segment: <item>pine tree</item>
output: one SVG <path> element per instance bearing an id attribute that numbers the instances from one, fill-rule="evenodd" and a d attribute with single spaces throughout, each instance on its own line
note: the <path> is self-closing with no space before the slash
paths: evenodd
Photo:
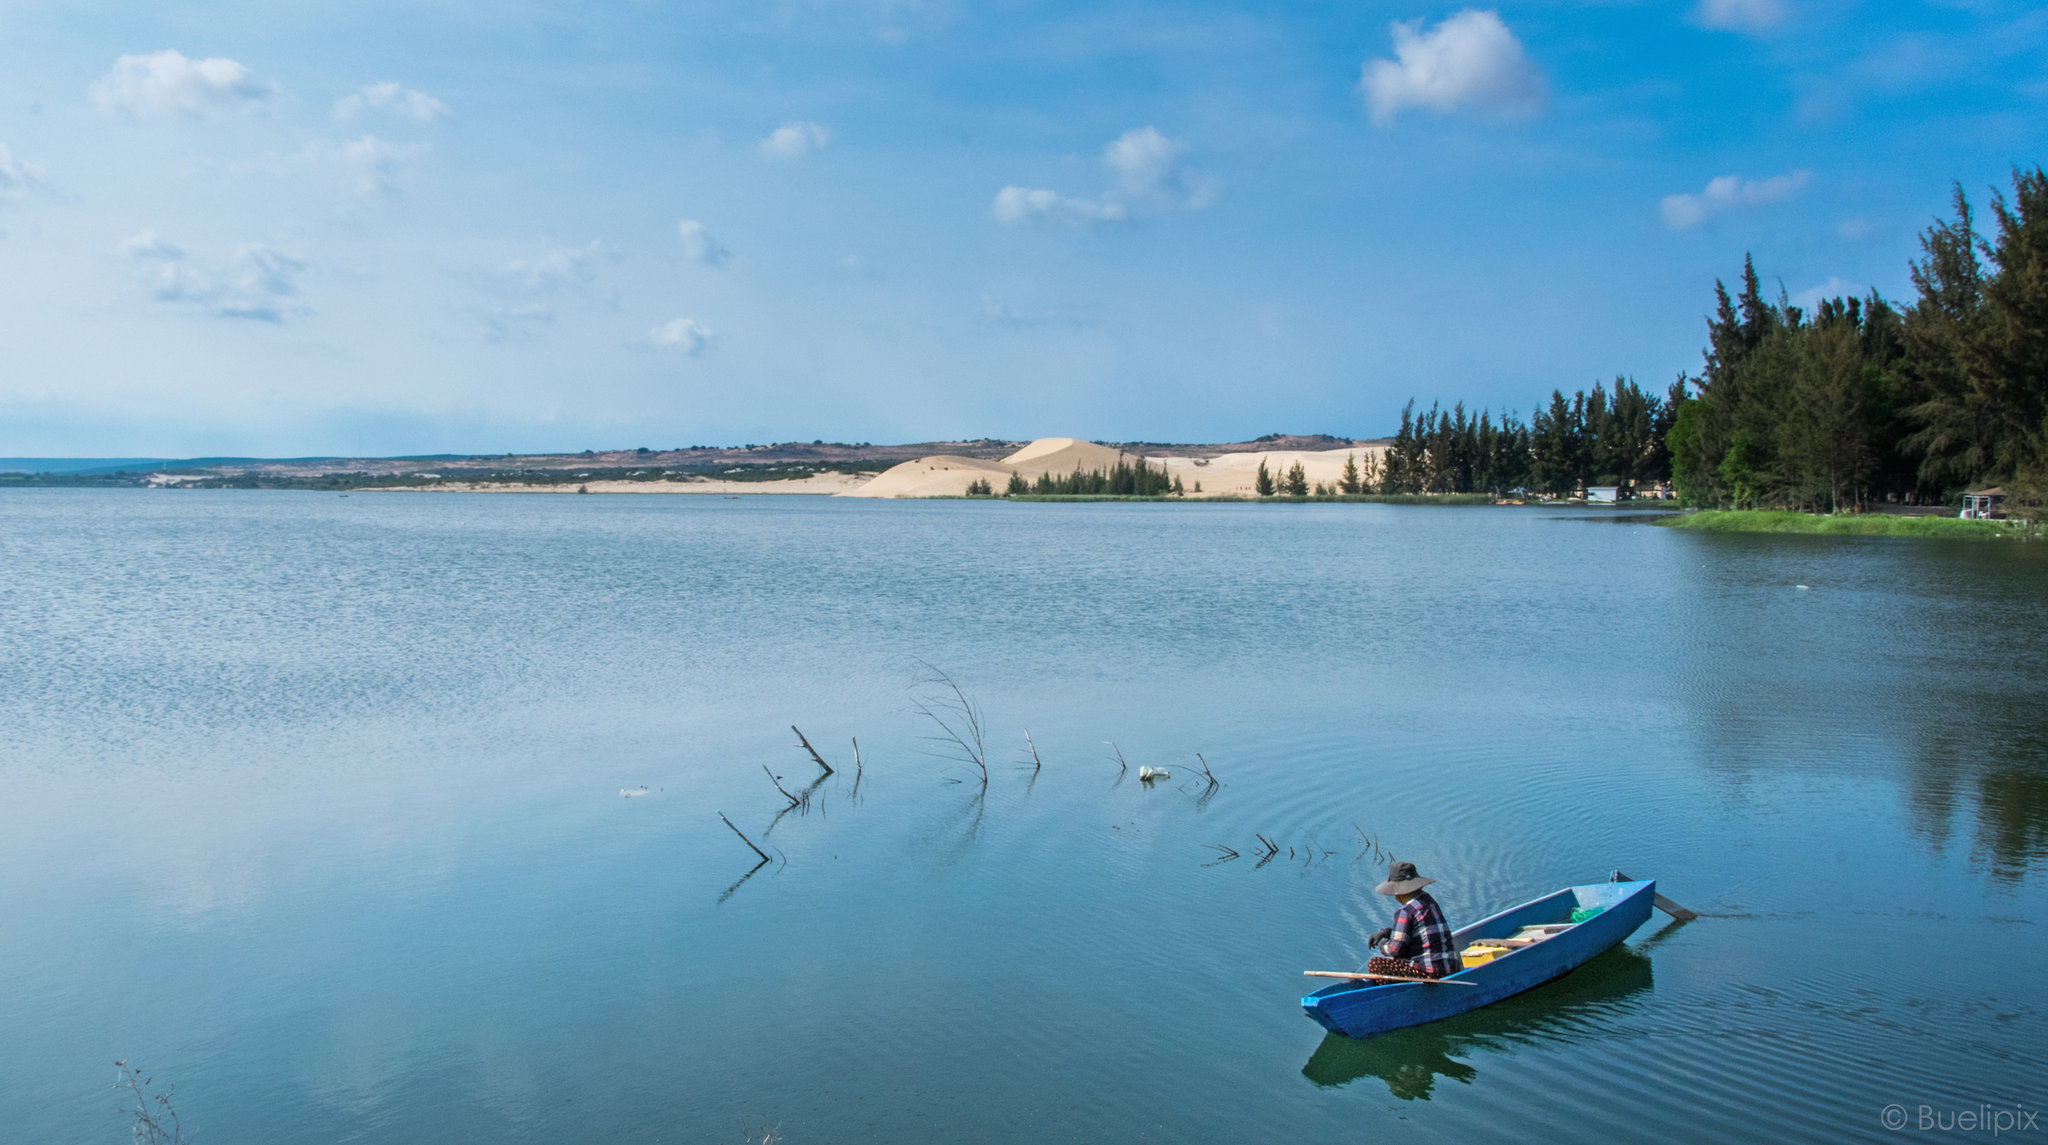
<path id="1" fill-rule="evenodd" d="M 1307 497 L 1310 491 L 1304 466 L 1300 461 L 1296 461 L 1288 472 L 1286 479 L 1286 491 L 1289 496 L 1300 497 Z"/>
<path id="2" fill-rule="evenodd" d="M 1263 457 L 1259 463 L 1255 477 L 1255 491 L 1258 496 L 1265 497 L 1275 495 L 1275 484 Z"/>
<path id="3" fill-rule="evenodd" d="M 1347 459 L 1338 487 L 1341 492 L 1348 495 L 1358 495 L 1361 491 L 1362 479 L 1354 454 L 1347 453 Z"/>
<path id="4" fill-rule="evenodd" d="M 1012 472 L 1005 492 L 1005 496 L 1028 495 L 1031 490 L 1030 484 L 1020 473 Z"/>

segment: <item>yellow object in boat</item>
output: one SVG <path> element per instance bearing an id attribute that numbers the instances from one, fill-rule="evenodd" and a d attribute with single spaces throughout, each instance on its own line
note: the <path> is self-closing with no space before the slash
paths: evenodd
<path id="1" fill-rule="evenodd" d="M 1476 944 L 1466 948 L 1461 954 L 1461 960 L 1465 966 L 1469 967 L 1483 964 L 1510 952 L 1509 949 L 1481 944 Z"/>

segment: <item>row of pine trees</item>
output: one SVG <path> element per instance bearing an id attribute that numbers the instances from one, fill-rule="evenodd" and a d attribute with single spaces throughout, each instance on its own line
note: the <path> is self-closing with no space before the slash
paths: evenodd
<path id="1" fill-rule="evenodd" d="M 1737 298 L 1719 288 L 1704 371 L 1678 409 L 1669 436 L 1674 482 L 1684 499 L 1701 505 L 1774 506 L 1830 511 L 1876 498 L 1941 502 L 1968 488 L 2002 482 L 2013 502 L 2040 504 L 2048 487 L 2048 176 L 2039 167 L 2014 173 L 2012 198 L 1992 196 L 1993 234 L 1979 234 L 1975 212 L 1959 185 L 1953 193 L 1953 217 L 1924 231 L 1911 274 L 1919 298 L 1903 310 L 1880 298 L 1827 300 L 1810 315 L 1783 299 L 1768 303 L 1747 263 Z"/>
<path id="2" fill-rule="evenodd" d="M 1784 296 L 1767 300 L 1752 262 L 1746 259 L 1736 295 L 1718 281 L 1703 370 L 1698 377 L 1682 375 L 1661 397 L 1624 378 L 1566 398 L 1559 390 L 1529 420 L 1434 407 L 1418 415 L 1412 401 L 1403 409 L 1398 434 L 1362 489 L 1383 494 L 1533 491 L 1565 496 L 1587 485 L 1649 486 L 1669 480 L 1681 500 L 1698 506 L 1836 511 L 1882 500 L 1941 504 L 1972 488 L 2003 483 L 2015 509 L 2048 502 L 2048 177 L 2038 168 L 2014 171 L 2012 196 L 1992 195 L 1993 232 L 1979 234 L 1975 212 L 1959 185 L 1953 193 L 1953 216 L 1922 233 L 1922 257 L 1909 265 L 1918 299 L 1902 310 L 1879 296 L 1828 299 L 1808 313 Z"/>
<path id="3" fill-rule="evenodd" d="M 1117 464 L 1107 470 L 1077 470 L 1067 475 L 1042 474 L 1034 481 L 1013 472 L 1001 495 L 1135 496 L 1150 497 L 1185 494 L 1180 478 L 1169 476 L 1164 465 L 1153 469 L 1141 457 L 1131 461 L 1119 458 Z M 980 479 L 969 483 L 966 492 L 968 496 L 996 496 L 991 482 Z"/>

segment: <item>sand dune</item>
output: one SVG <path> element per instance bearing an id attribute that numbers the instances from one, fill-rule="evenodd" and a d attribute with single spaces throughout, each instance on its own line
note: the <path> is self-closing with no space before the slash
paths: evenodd
<path id="1" fill-rule="evenodd" d="M 1263 459 L 1276 482 L 1281 481 L 1293 464 L 1301 463 L 1311 487 L 1320 482 L 1334 488 L 1341 479 L 1347 457 L 1354 458 L 1361 467 L 1384 452 L 1385 446 L 1360 446 L 1353 449 L 1326 451 L 1277 451 L 1269 453 L 1233 453 L 1211 458 L 1178 458 L 1148 459 L 1153 464 L 1164 464 L 1170 473 L 1180 478 L 1192 497 L 1198 481 L 1203 495 L 1231 495 L 1254 496 L 1257 467 Z"/>
<path id="2" fill-rule="evenodd" d="M 986 480 L 1000 492 L 1014 470 L 999 462 L 948 455 L 938 455 L 902 463 L 889 469 L 859 487 L 840 491 L 835 495 L 859 497 L 906 497 L 961 496 L 972 481 Z"/>
<path id="3" fill-rule="evenodd" d="M 1093 443 L 1065 437 L 1041 438 L 1002 459 L 1004 465 L 1030 479 L 1046 473 L 1065 475 L 1078 470 L 1091 471 L 1112 469 L 1120 460 L 1129 461 L 1129 456 L 1117 450 Z"/>
<path id="4" fill-rule="evenodd" d="M 837 495 L 864 497 L 909 497 L 962 496 L 971 482 L 985 479 L 1000 493 L 1014 472 L 1032 481 L 1042 474 L 1066 475 L 1077 470 L 1107 470 L 1133 458 L 1109 447 L 1065 437 L 1041 438 L 998 462 L 943 455 L 924 458 L 895 466 L 859 488 L 840 491 Z M 1256 468 L 1263 459 L 1277 482 L 1297 462 L 1302 465 L 1311 485 L 1322 483 L 1334 487 L 1340 479 L 1348 456 L 1362 465 L 1385 450 L 1383 446 L 1362 446 L 1334 451 L 1277 451 L 1269 453 L 1232 453 L 1210 458 L 1145 458 L 1146 463 L 1180 477 L 1189 495 L 1255 495 Z"/>

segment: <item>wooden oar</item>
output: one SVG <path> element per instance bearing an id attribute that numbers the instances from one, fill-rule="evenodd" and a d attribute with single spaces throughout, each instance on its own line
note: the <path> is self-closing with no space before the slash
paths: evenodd
<path id="1" fill-rule="evenodd" d="M 1382 974 L 1320 971 L 1304 971 L 1305 976 L 1347 979 L 1367 979 L 1397 982 L 1410 982 L 1428 984 L 1446 984 L 1466 986 L 1475 986 L 1479 983 L 1465 980 L 1422 978 Z"/>
<path id="2" fill-rule="evenodd" d="M 1658 892 L 1653 897 L 1654 905 L 1672 918 L 1682 921 L 1689 921 L 1699 918 L 1698 914 L 1678 904 Z M 1617 869 L 1612 880 L 1617 882 L 1634 881 Z"/>

